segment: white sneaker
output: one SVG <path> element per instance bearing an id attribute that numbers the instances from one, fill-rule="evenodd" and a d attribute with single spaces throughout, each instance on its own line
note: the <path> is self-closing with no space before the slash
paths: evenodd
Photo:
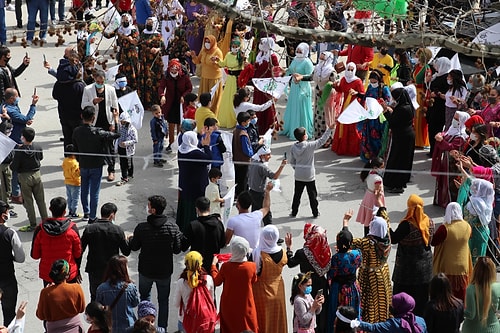
<path id="1" fill-rule="evenodd" d="M 8 11 L 15 11 L 15 6 L 12 4 L 10 4 L 4 8 Z"/>

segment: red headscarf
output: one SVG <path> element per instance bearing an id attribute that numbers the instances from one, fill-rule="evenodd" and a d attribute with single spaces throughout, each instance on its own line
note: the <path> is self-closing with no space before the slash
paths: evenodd
<path id="1" fill-rule="evenodd" d="M 313 267 L 318 275 L 323 276 L 330 269 L 331 261 L 331 250 L 327 241 L 326 230 L 319 226 L 311 223 L 306 223 L 304 227 L 304 238 L 305 242 L 303 248 L 305 254 L 310 263 Z"/>
<path id="2" fill-rule="evenodd" d="M 465 124 L 466 128 L 472 128 L 474 125 L 479 124 L 484 124 L 484 121 L 482 117 L 478 115 L 473 115 L 467 120 L 466 120 L 464 124 Z"/>
<path id="3" fill-rule="evenodd" d="M 169 72 L 172 67 L 177 67 L 179 71 L 179 75 L 183 74 L 182 73 L 182 66 L 179 60 L 175 58 L 174 59 L 170 60 L 168 64 L 168 70 Z"/>

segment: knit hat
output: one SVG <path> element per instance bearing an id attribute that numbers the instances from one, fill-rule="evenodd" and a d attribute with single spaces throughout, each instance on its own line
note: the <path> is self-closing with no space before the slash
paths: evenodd
<path id="1" fill-rule="evenodd" d="M 138 317 L 141 318 L 151 315 L 155 317 L 157 316 L 157 311 L 155 305 L 151 302 L 146 300 L 139 302 L 138 309 Z"/>

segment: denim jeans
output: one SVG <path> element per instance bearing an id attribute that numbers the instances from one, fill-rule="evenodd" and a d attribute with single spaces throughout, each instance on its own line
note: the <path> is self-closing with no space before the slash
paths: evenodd
<path id="1" fill-rule="evenodd" d="M 20 196 L 21 193 L 20 188 L 17 171 L 12 171 L 11 182 L 11 195 L 14 196 Z"/>
<path id="2" fill-rule="evenodd" d="M 80 186 L 78 186 L 66 184 L 67 205 L 68 205 L 69 214 L 76 214 L 78 206 L 78 202 L 80 198 L 80 190 L 81 192 Z"/>
<path id="3" fill-rule="evenodd" d="M 154 163 L 159 163 L 162 156 L 162 154 L 164 143 L 164 139 L 162 138 L 155 144 L 154 142 L 153 145 Z"/>
<path id="4" fill-rule="evenodd" d="M 140 297 L 141 301 L 146 300 L 151 300 L 151 291 L 153 283 L 156 283 L 157 292 L 159 309 L 158 310 L 158 319 L 157 326 L 165 328 L 165 331 L 167 331 L 168 322 L 169 306 L 170 285 L 171 281 L 171 275 L 167 278 L 161 279 L 155 279 L 149 278 L 139 273 L 139 289 Z"/>
<path id="5" fill-rule="evenodd" d="M 5 45 L 7 37 L 6 36 L 6 32 L 5 13 L 5 8 L 0 8 L 0 44 Z"/>
<path id="6" fill-rule="evenodd" d="M 46 0 L 31 0 L 27 2 L 28 16 L 27 33 L 26 37 L 27 41 L 32 41 L 34 37 L 35 26 L 36 18 L 39 11 L 40 13 L 40 29 L 39 38 L 45 38 L 46 36 L 48 17 L 49 2 Z"/>
<path id="7" fill-rule="evenodd" d="M 64 8 L 65 4 L 65 0 L 50 0 L 50 7 L 49 9 L 50 13 L 50 17 L 53 22 L 56 18 L 55 17 L 55 7 L 57 1 L 58 3 L 58 13 L 59 21 L 64 21 L 65 17 L 65 10 Z"/>
<path id="8" fill-rule="evenodd" d="M 81 201 L 83 209 L 84 214 L 89 214 L 90 219 L 95 219 L 97 210 L 101 182 L 102 172 L 102 167 L 97 168 L 80 168 L 81 184 Z M 89 206 L 89 194 L 90 196 L 90 209 Z"/>

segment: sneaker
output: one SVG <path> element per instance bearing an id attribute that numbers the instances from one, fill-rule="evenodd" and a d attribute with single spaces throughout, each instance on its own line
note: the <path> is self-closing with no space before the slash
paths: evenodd
<path id="1" fill-rule="evenodd" d="M 121 186 L 126 184 L 129 180 L 128 178 L 126 179 L 122 179 L 115 185 L 117 186 Z"/>
<path id="2" fill-rule="evenodd" d="M 115 174 L 114 172 L 110 172 L 107 177 L 107 181 L 110 182 L 115 180 Z"/>
<path id="3" fill-rule="evenodd" d="M 157 167 L 162 168 L 164 166 L 163 163 L 159 162 L 155 162 L 157 163 L 154 163 L 154 167 Z"/>
<path id="4" fill-rule="evenodd" d="M 165 152 L 168 153 L 172 153 L 172 150 L 171 145 L 169 145 L 165 148 Z"/>
<path id="5" fill-rule="evenodd" d="M 23 26 L 22 22 L 18 22 L 17 24 L 17 28 L 22 29 L 23 27 Z"/>
<path id="6" fill-rule="evenodd" d="M 4 8 L 8 11 L 15 11 L 15 7 L 12 3 L 7 6 Z"/>
<path id="7" fill-rule="evenodd" d="M 313 214 L 313 218 L 318 218 L 320 215 L 320 213 L 318 212 L 315 214 Z"/>
<path id="8" fill-rule="evenodd" d="M 97 222 L 97 217 L 95 218 L 89 219 L 88 224 L 92 224 L 96 222 Z"/>
<path id="9" fill-rule="evenodd" d="M 21 232 L 30 232 L 34 231 L 36 227 L 31 225 L 25 225 L 27 226 L 20 227 L 19 230 Z"/>
<path id="10" fill-rule="evenodd" d="M 80 214 L 76 213 L 70 213 L 68 216 L 68 217 L 78 219 L 76 218 L 81 218 L 82 216 Z"/>
<path id="11" fill-rule="evenodd" d="M 296 214 L 290 213 L 289 216 L 291 218 L 295 218 L 296 216 Z"/>
<path id="12" fill-rule="evenodd" d="M 18 214 L 12 210 L 9 211 L 9 216 L 13 218 L 19 217 L 18 216 Z"/>
<path id="13" fill-rule="evenodd" d="M 83 221 L 89 221 L 89 214 L 84 214 L 82 220 Z"/>
<path id="14" fill-rule="evenodd" d="M 160 159 L 160 162 L 163 163 L 167 163 L 167 160 L 165 159 Z"/>

